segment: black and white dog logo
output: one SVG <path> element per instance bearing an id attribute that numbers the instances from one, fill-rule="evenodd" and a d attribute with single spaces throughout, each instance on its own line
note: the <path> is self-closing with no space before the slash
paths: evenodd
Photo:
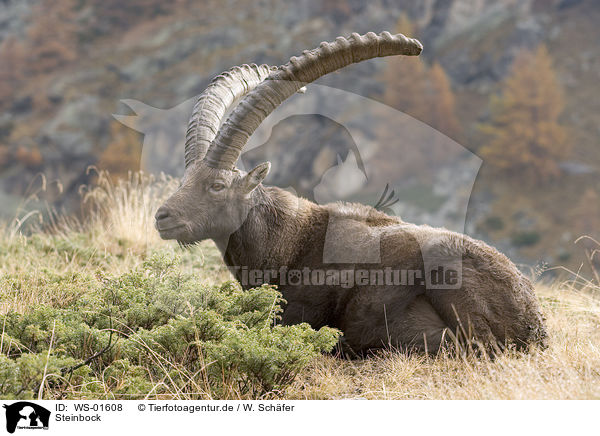
<path id="1" fill-rule="evenodd" d="M 51 412 L 45 408 L 32 402 L 21 401 L 8 405 L 3 406 L 6 410 L 6 428 L 9 433 L 14 433 L 16 429 L 48 429 Z"/>

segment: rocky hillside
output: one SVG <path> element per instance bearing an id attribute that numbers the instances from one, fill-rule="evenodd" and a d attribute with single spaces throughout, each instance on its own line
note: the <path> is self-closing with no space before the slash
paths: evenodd
<path id="1" fill-rule="evenodd" d="M 414 23 L 414 33 L 425 43 L 423 57 L 428 66 L 438 62 L 450 79 L 462 132 L 455 140 L 476 154 L 483 140 L 477 125 L 489 118 L 489 97 L 498 92 L 518 52 L 545 44 L 549 47 L 560 83 L 566 90 L 566 110 L 563 117 L 575 147 L 571 158 L 560 165 L 575 178 L 550 189 L 539 185 L 519 193 L 526 210 L 497 209 L 505 195 L 515 189 L 487 175 L 485 161 L 469 211 L 468 231 L 495 242 L 531 263 L 540 259 L 552 263 L 560 259 L 562 246 L 573 241 L 577 232 L 564 232 L 570 216 L 561 215 L 564 205 L 578 202 L 589 184 L 598 189 L 594 176 L 600 164 L 598 146 L 600 109 L 596 98 L 600 74 L 598 50 L 600 9 L 594 0 L 508 0 L 390 1 L 328 0 L 323 2 L 266 0 L 257 3 L 244 0 L 195 2 L 180 0 L 168 4 L 157 0 L 133 0 L 125 3 L 114 0 L 5 0 L 0 3 L 0 196 L 4 215 L 11 217 L 24 196 L 37 191 L 36 175 L 43 172 L 48 182 L 46 197 L 54 204 L 72 211 L 79 204 L 78 187 L 90 181 L 86 169 L 89 165 L 118 164 L 122 170 L 139 168 L 143 147 L 154 137 L 166 151 L 175 174 L 182 159 L 181 143 L 187 110 L 212 77 L 235 64 L 255 62 L 279 65 L 301 50 L 352 32 L 395 30 L 403 13 Z M 456 182 L 463 161 L 453 155 L 442 159 L 444 171 L 438 171 L 437 180 L 422 181 L 407 172 L 420 164 L 391 167 L 368 198 L 369 202 L 387 182 L 403 183 L 407 190 L 395 189 L 401 200 L 398 212 L 419 222 L 443 223 L 456 213 L 443 206 L 465 197 L 461 189 L 471 181 Z M 300 136 L 298 141 L 269 142 L 288 150 L 278 163 L 291 170 L 271 181 L 285 185 L 302 180 L 309 185 L 318 183 L 319 170 L 338 163 L 338 150 L 350 150 L 341 127 L 328 143 L 333 152 L 322 154 L 320 165 L 305 159 L 307 147 L 322 141 L 322 129 L 329 121 L 305 119 L 317 134 Z M 383 75 L 388 61 L 379 60 L 351 67 L 318 82 L 381 102 L 387 85 Z M 556 234 L 546 242 L 515 247 L 515 234 L 526 231 Z M 384 124 L 366 142 L 366 157 L 378 154 Z M 298 132 L 298 119 L 284 121 L 274 134 Z M 145 134 L 139 134 L 115 120 L 114 113 L 139 116 L 121 120 Z M 500 230 L 486 226 L 489 219 L 503 222 Z M 149 114 L 159 118 L 164 124 L 149 122 Z M 352 198 L 364 200 L 360 191 Z"/>

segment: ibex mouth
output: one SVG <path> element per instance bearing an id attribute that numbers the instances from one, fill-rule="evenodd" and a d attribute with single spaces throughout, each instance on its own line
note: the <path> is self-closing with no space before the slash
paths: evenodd
<path id="1" fill-rule="evenodd" d="M 175 239 L 176 234 L 178 229 L 184 227 L 184 226 L 183 222 L 182 224 L 172 225 L 168 227 L 164 226 L 164 222 L 162 227 L 160 223 L 161 222 L 157 221 L 156 220 L 155 225 L 155 226 L 158 231 L 161 238 L 166 240 L 171 239 Z"/>
<path id="2" fill-rule="evenodd" d="M 179 228 L 183 226 L 184 226 L 184 224 L 180 224 L 175 226 L 170 227 L 162 228 L 157 223 L 156 227 L 159 232 L 164 232 Z"/>

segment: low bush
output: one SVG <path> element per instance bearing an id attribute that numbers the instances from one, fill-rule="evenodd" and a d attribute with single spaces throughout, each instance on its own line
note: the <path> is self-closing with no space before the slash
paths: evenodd
<path id="1" fill-rule="evenodd" d="M 113 276 L 99 270 L 95 277 L 75 277 L 71 272 L 62 276 L 55 271 L 38 271 L 36 279 L 51 284 L 52 293 L 72 292 L 73 284 L 89 283 L 86 291 L 68 304 L 36 305 L 23 312 L 10 312 L 0 318 L 3 329 L 0 353 L 0 395 L 4 398 L 33 398 L 41 392 L 45 398 L 166 398 L 261 398 L 281 395 L 299 372 L 317 355 L 331 350 L 337 342 L 338 332 L 330 327 L 314 331 L 309 325 L 282 326 L 277 324 L 284 302 L 279 292 L 271 285 L 243 291 L 237 283 L 230 281 L 218 286 L 208 286 L 199 281 L 193 273 L 181 273 L 180 260 L 171 253 L 156 251 L 132 272 Z"/>

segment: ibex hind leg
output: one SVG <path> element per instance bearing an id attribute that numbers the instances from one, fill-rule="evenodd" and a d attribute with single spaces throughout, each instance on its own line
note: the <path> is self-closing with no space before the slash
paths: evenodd
<path id="1" fill-rule="evenodd" d="M 505 336 L 497 325 L 495 333 L 490 323 L 490 319 L 484 315 L 486 310 L 485 305 L 477 304 L 477 299 L 470 298 L 469 294 L 460 288 L 459 290 L 437 290 L 427 291 L 428 300 L 440 316 L 449 327 L 455 346 L 465 351 L 475 351 L 479 354 L 484 351 L 488 354 L 493 354 L 501 349 L 504 344 Z"/>
<path id="2" fill-rule="evenodd" d="M 484 271 L 476 271 L 465 262 L 462 287 L 458 289 L 427 290 L 426 295 L 435 309 L 461 340 L 461 344 L 481 351 L 485 350 L 489 354 L 494 354 L 507 348 L 526 349 L 530 345 L 540 341 L 536 338 L 544 333 L 544 328 L 542 319 L 533 296 L 526 294 L 519 286 L 519 282 L 503 282 L 492 277 Z"/>
<path id="3" fill-rule="evenodd" d="M 370 351 L 385 349 L 407 352 L 414 352 L 435 354 L 444 346 L 452 343 L 452 335 L 447 325 L 428 301 L 425 296 L 421 295 L 413 298 L 407 305 L 382 307 L 371 307 L 371 311 L 352 318 L 344 327 L 344 340 L 342 344 L 344 350 L 352 350 L 349 354 L 364 355 Z M 364 319 L 368 319 L 371 323 L 366 323 Z M 374 324 L 373 320 L 378 320 Z"/>
<path id="4" fill-rule="evenodd" d="M 429 354 L 436 354 L 443 348 L 450 346 L 453 342 L 453 334 L 448 325 L 440 316 L 424 295 L 419 295 L 407 307 L 404 317 L 394 324 L 394 335 L 397 339 L 399 347 L 408 351 L 412 351 L 423 352 Z"/>
<path id="5" fill-rule="evenodd" d="M 423 249 L 423 258 L 428 260 L 432 265 L 459 265 L 460 288 L 434 289 L 426 289 L 425 294 L 438 313 L 466 345 L 485 350 L 489 353 L 494 353 L 507 347 L 527 348 L 529 344 L 543 342 L 545 334 L 543 319 L 531 284 L 509 260 L 485 244 L 453 235 L 430 242 Z"/>

